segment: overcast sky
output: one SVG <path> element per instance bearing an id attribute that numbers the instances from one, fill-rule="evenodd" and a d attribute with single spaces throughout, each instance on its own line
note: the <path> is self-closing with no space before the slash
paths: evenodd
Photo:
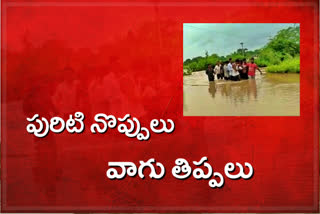
<path id="1" fill-rule="evenodd" d="M 267 43 L 269 38 L 273 36 L 280 30 L 295 25 L 293 24 L 221 24 L 189 24 L 185 23 L 183 26 L 183 39 L 184 45 L 183 56 L 184 60 L 198 56 L 204 56 L 206 49 L 210 54 L 215 53 L 219 55 L 224 56 L 233 52 L 241 47 L 240 42 L 244 42 L 244 48 L 247 48 L 248 50 L 252 50 L 263 47 Z"/>

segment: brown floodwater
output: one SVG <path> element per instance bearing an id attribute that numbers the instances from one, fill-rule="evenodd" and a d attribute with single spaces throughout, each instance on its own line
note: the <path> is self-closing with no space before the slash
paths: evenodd
<path id="1" fill-rule="evenodd" d="M 183 77 L 183 108 L 184 116 L 300 116 L 300 75 L 293 73 L 284 74 L 264 73 L 263 75 L 257 74 L 255 80 L 242 80 L 239 82 L 235 82 L 215 79 L 215 82 L 209 83 L 207 76 L 204 71 L 199 71 Z"/>

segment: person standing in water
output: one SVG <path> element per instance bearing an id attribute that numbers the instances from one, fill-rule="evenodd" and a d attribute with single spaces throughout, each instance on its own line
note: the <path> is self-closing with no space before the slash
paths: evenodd
<path id="1" fill-rule="evenodd" d="M 222 62 L 220 62 L 220 71 L 221 79 L 224 79 L 224 63 Z"/>
<path id="2" fill-rule="evenodd" d="M 236 63 L 232 63 L 232 58 L 229 59 L 228 68 L 230 76 L 230 79 L 233 81 L 238 81 L 240 80 L 239 76 L 239 72 L 236 69 L 237 65 L 236 67 Z"/>
<path id="3" fill-rule="evenodd" d="M 236 69 L 239 73 L 239 79 L 241 79 L 243 72 L 242 61 L 237 59 L 236 62 Z"/>
<path id="4" fill-rule="evenodd" d="M 208 76 L 209 83 L 210 82 L 214 81 L 214 70 L 211 64 L 209 64 L 207 68 L 206 73 Z"/>
<path id="5" fill-rule="evenodd" d="M 233 69 L 232 62 L 232 58 L 229 58 L 229 61 L 227 65 L 227 68 L 230 79 L 231 79 L 231 74 Z"/>
<path id="6" fill-rule="evenodd" d="M 254 62 L 254 58 L 252 56 L 251 61 L 251 62 L 247 64 L 248 68 L 248 75 L 250 79 L 254 79 L 255 77 L 255 73 L 257 69 L 260 73 L 262 76 L 262 72 Z"/>
<path id="7" fill-rule="evenodd" d="M 225 61 L 223 66 L 224 74 L 224 78 L 225 80 L 229 80 L 228 64 L 228 61 Z"/>
<path id="8" fill-rule="evenodd" d="M 242 68 L 243 66 L 243 72 L 241 78 L 242 79 L 248 79 L 248 66 L 246 62 L 246 59 L 243 59 Z"/>
<path id="9" fill-rule="evenodd" d="M 217 74 L 217 79 L 222 79 L 222 75 L 220 71 L 221 71 L 221 63 L 218 61 L 214 69 L 214 73 Z"/>

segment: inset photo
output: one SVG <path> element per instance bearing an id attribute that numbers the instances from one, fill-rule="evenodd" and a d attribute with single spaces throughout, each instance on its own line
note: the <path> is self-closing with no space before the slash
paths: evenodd
<path id="1" fill-rule="evenodd" d="M 247 24 L 232 23 L 228 24 L 192 23 L 183 23 L 183 116 L 300 116 L 300 23 L 271 23 Z"/>

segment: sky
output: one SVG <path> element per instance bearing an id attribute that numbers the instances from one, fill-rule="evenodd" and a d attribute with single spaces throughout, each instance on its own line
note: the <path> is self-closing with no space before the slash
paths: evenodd
<path id="1" fill-rule="evenodd" d="M 268 24 L 232 24 L 234 23 L 226 24 L 211 24 L 201 23 L 197 24 L 193 23 L 183 23 L 183 58 L 184 60 L 198 56 L 205 56 L 205 51 L 207 50 L 209 54 L 215 53 L 221 56 L 224 56 L 235 51 L 241 47 L 240 43 L 243 42 L 243 46 L 249 50 L 254 50 L 262 47 L 267 44 L 269 38 L 274 36 L 279 30 L 295 25 L 293 24 L 276 24 L 272 23 Z"/>

